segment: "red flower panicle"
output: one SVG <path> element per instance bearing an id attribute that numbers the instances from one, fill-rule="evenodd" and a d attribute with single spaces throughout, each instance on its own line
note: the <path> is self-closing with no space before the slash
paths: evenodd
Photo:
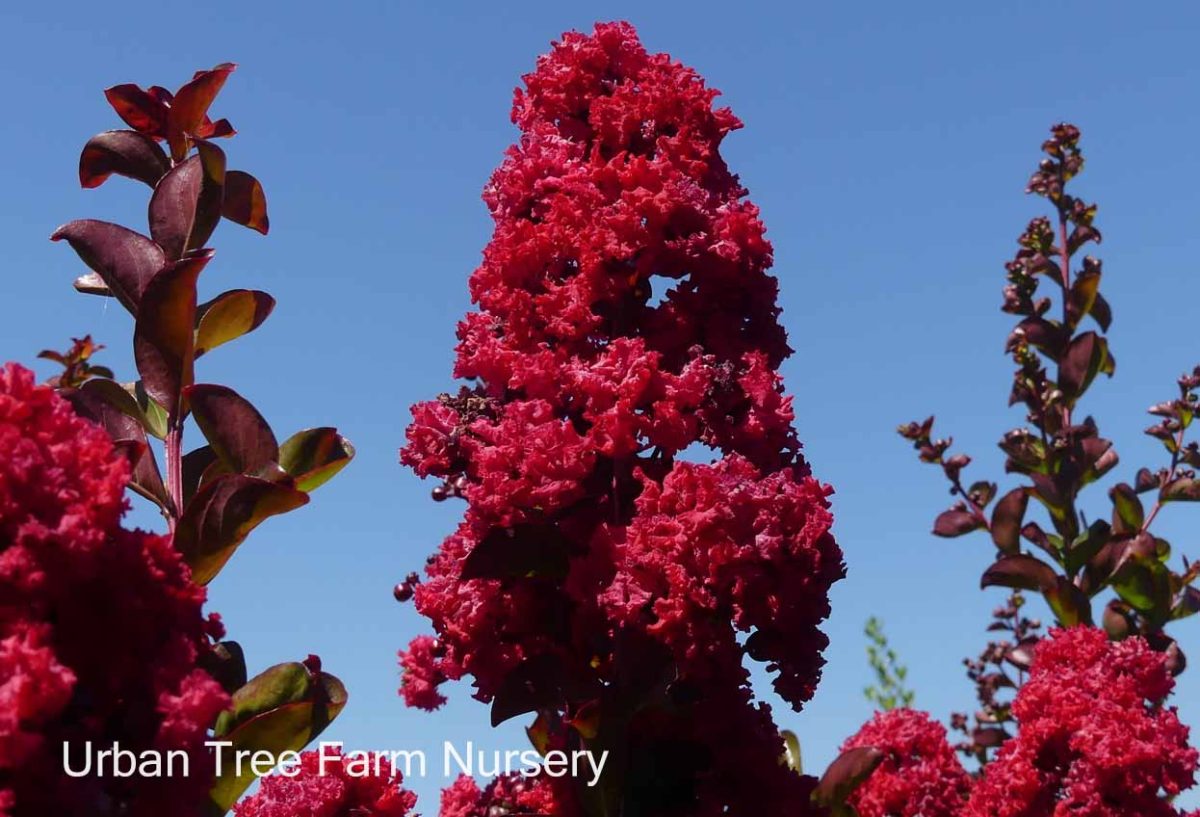
<path id="1" fill-rule="evenodd" d="M 30 371 L 13 365 L 0 369 L 0 813 L 8 817 L 63 817 L 199 815 L 211 782 L 210 759 L 203 745 L 209 725 L 229 700 L 216 682 L 196 665 L 211 636 L 220 635 L 220 621 L 201 617 L 205 591 L 191 582 L 189 572 L 167 538 L 120 527 L 130 469 L 105 432 L 76 416 L 69 405 L 49 387 L 35 385 Z M 64 740 L 76 749 L 72 762 L 78 769 L 88 740 L 98 752 L 118 741 L 125 750 L 186 751 L 190 757 L 189 777 L 66 777 L 61 754 Z"/>
<path id="2" fill-rule="evenodd" d="M 342 757 L 335 762 L 327 758 L 323 768 L 319 752 L 305 752 L 301 757 L 300 767 L 293 777 L 276 774 L 263 778 L 258 792 L 234 806 L 233 817 L 406 817 L 416 802 L 416 795 L 401 788 L 399 774 L 376 773 L 376 764 L 371 760 L 362 769 L 363 761 Z"/>
<path id="3" fill-rule="evenodd" d="M 884 753 L 883 759 L 865 782 L 855 789 L 849 801 L 861 817 L 958 817 L 970 789 L 970 779 L 948 742 L 945 728 L 923 712 L 901 708 L 878 713 L 842 746 L 843 751 L 861 747 L 872 747 Z"/>
<path id="4" fill-rule="evenodd" d="M 771 253 L 757 209 L 719 155 L 720 142 L 741 124 L 692 69 L 642 47 L 631 25 L 599 24 L 593 34 L 566 33 L 515 94 L 513 117 L 522 134 L 484 191 L 496 228 L 469 285 L 477 308 L 460 323 L 455 374 L 475 384 L 416 406 L 401 460 L 421 475 L 441 479 L 434 498 L 462 497 L 467 503 L 465 520 L 429 562 L 426 580 L 414 589 L 416 608 L 431 621 L 438 638 L 420 637 L 402 657 L 406 701 L 430 709 L 442 703 L 437 684 L 469 675 L 498 720 L 534 710 L 564 745 L 625 746 L 614 774 L 626 798 L 663 813 L 763 815 L 803 810 L 811 783 L 779 765 L 783 745 L 765 705 L 754 702 L 743 657 L 766 662 L 781 696 L 797 710 L 811 697 L 821 671 L 829 586 L 844 574 L 841 553 L 830 533 L 829 488 L 813 480 L 802 457 L 777 367 L 790 352 L 779 319 Z M 699 444 L 713 451 L 713 464 L 688 462 Z"/>
<path id="5" fill-rule="evenodd" d="M 1163 654 L 1153 651 L 1140 636 L 1112 644 L 1103 631 L 1088 626 L 1056 631 L 1038 645 L 1030 675 L 1012 706 L 1021 730 L 1005 744 L 975 787 L 964 817 L 1175 817 L 1180 814 L 1169 799 L 1193 784 L 1198 752 L 1187 745 L 1188 729 L 1179 722 L 1175 709 L 1162 703 L 1175 685 Z"/>
<path id="6" fill-rule="evenodd" d="M 543 817 L 561 813 L 551 789 L 542 778 L 524 778 L 516 773 L 498 777 L 481 789 L 472 777 L 462 775 L 450 786 L 442 791 L 439 817 L 493 817 L 497 815 L 536 815 Z"/>

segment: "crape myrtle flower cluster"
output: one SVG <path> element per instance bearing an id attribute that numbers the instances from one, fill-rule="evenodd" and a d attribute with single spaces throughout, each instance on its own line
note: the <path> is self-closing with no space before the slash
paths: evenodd
<path id="1" fill-rule="evenodd" d="M 1021 728 L 1016 737 L 1006 742 L 975 786 L 963 817 L 1175 817 L 1181 814 L 1169 801 L 1194 783 L 1198 752 L 1188 745 L 1188 728 L 1180 723 L 1175 708 L 1163 705 L 1174 684 L 1166 656 L 1151 649 L 1140 636 L 1112 643 L 1102 630 L 1083 626 L 1057 631 L 1039 643 L 1030 675 L 1013 703 L 1013 713 Z"/>
<path id="2" fill-rule="evenodd" d="M 292 776 L 277 774 L 264 777 L 256 794 L 244 799 L 233 808 L 233 817 L 407 817 L 416 802 L 416 795 L 401 788 L 400 774 L 363 774 L 348 768 L 345 757 L 339 762 L 322 764 L 320 752 L 310 751 L 302 754 L 299 767 Z"/>
<path id="3" fill-rule="evenodd" d="M 1167 656 L 1152 649 L 1141 636 L 1112 643 L 1102 629 L 1082 626 L 1054 630 L 1034 647 L 1031 668 L 1010 709 L 1019 728 L 974 781 L 961 767 L 942 727 L 923 713 L 900 709 L 877 715 L 844 745 L 843 751 L 869 746 L 882 756 L 847 799 L 862 817 L 1124 817 L 1196 817 L 1200 812 L 1184 814 L 1172 805 L 1172 798 L 1193 785 L 1200 754 L 1188 745 L 1189 730 L 1180 723 L 1175 709 L 1163 703 L 1175 686 Z"/>
<path id="4" fill-rule="evenodd" d="M 443 790 L 441 797 L 439 817 L 493 817 L 497 815 L 529 815 L 542 816 L 560 814 L 562 809 L 558 804 L 551 788 L 542 778 L 525 778 L 515 774 L 498 776 L 482 788 L 470 776 L 460 775 L 452 785 Z"/>
<path id="5" fill-rule="evenodd" d="M 971 780 L 948 741 L 945 728 L 926 713 L 906 708 L 899 708 L 878 713 L 842 746 L 842 752 L 861 747 L 872 747 L 884 755 L 868 779 L 852 792 L 849 801 L 861 817 L 957 817 L 966 801 Z"/>
<path id="6" fill-rule="evenodd" d="M 199 815 L 187 806 L 205 803 L 212 763 L 203 744 L 209 727 L 230 698 L 198 664 L 224 631 L 217 617 L 202 617 L 205 590 L 191 582 L 189 570 L 167 538 L 121 527 L 131 466 L 102 429 L 80 418 L 51 387 L 35 385 L 32 373 L 14 364 L 0 370 L 0 813 L 6 817 L 71 817 Z M 88 741 L 106 747 L 117 741 L 129 751 L 188 752 L 190 773 L 188 777 L 68 778 L 63 771 L 62 743 L 81 747 Z"/>
<path id="7" fill-rule="evenodd" d="M 477 308 L 459 323 L 455 375 L 473 384 L 416 406 L 401 459 L 421 476 L 440 479 L 433 497 L 466 499 L 465 519 L 428 563 L 423 580 L 411 575 L 396 590 L 431 621 L 436 636 L 421 636 L 401 655 L 407 703 L 432 710 L 444 701 L 438 684 L 470 675 L 478 699 L 492 704 L 493 722 L 535 711 L 534 743 L 615 750 L 617 763 L 600 788 L 635 813 L 764 814 L 803 812 L 811 782 L 777 763 L 784 747 L 766 706 L 753 700 L 743 657 L 765 662 L 780 696 L 797 710 L 811 697 L 820 675 L 829 586 L 844 575 L 841 552 L 830 533 L 829 488 L 815 480 L 803 458 L 777 367 L 790 352 L 779 318 L 771 251 L 757 209 L 719 155 L 720 141 L 741 124 L 694 70 L 642 47 L 631 25 L 616 23 L 564 35 L 515 94 L 513 120 L 522 133 L 484 191 L 496 228 L 469 286 Z M 555 814 L 587 807 L 588 793 L 562 793 Z M 698 444 L 716 452 L 711 464 L 687 461 Z"/>

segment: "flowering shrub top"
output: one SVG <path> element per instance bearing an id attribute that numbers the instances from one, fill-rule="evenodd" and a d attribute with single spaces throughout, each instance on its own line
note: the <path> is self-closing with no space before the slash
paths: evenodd
<path id="1" fill-rule="evenodd" d="M 925 713 L 905 708 L 878 713 L 842 746 L 843 751 L 861 747 L 873 747 L 885 755 L 864 783 L 854 790 L 849 801 L 861 817 L 958 817 L 969 792 L 970 779 L 947 740 L 946 729 Z"/>
<path id="2" fill-rule="evenodd" d="M 199 814 L 212 778 L 204 742 L 208 728 L 229 699 L 218 684 L 196 665 L 212 637 L 222 635 L 220 621 L 200 615 L 206 591 L 191 582 L 189 570 L 166 538 L 120 527 L 131 469 L 104 431 L 77 417 L 68 403 L 47 386 L 35 386 L 31 372 L 12 364 L 0 370 L 0 814 L 12 817 Z M 62 742 L 81 747 L 90 739 L 100 748 L 118 741 L 128 750 L 186 751 L 191 757 L 189 777 L 69 778 L 63 773 Z"/>
<path id="3" fill-rule="evenodd" d="M 808 784 L 776 762 L 784 747 L 766 709 L 752 703 L 742 653 L 768 663 L 778 692 L 796 709 L 811 697 L 821 669 L 828 587 L 843 575 L 842 555 L 829 532 L 828 489 L 811 477 L 792 426 L 793 411 L 776 369 L 789 351 L 778 317 L 771 253 L 757 210 L 719 155 L 719 143 L 739 122 L 693 70 L 643 48 L 631 26 L 618 22 L 563 36 L 516 93 L 512 118 L 523 133 L 484 191 L 496 228 L 470 286 L 479 309 L 460 322 L 455 374 L 476 384 L 416 406 L 401 459 L 419 474 L 444 480 L 433 495 L 466 499 L 466 519 L 430 561 L 424 584 L 412 575 L 396 592 L 431 620 L 438 638 L 419 637 L 403 655 L 405 699 L 430 709 L 444 701 L 436 687 L 444 680 L 473 676 L 478 698 L 493 704 L 493 721 L 537 710 L 536 735 L 571 746 L 622 747 L 623 766 L 604 784 L 641 802 L 711 813 L 762 813 L 803 802 Z M 680 459 L 696 442 L 719 451 L 717 462 L 702 465 Z M 651 773 L 643 755 L 675 758 Z"/>
<path id="4" fill-rule="evenodd" d="M 1199 753 L 1187 745 L 1188 729 L 1179 722 L 1175 709 L 1162 704 L 1174 685 L 1165 656 L 1154 651 L 1138 636 L 1112 644 L 1101 630 L 1085 627 L 1057 631 L 1039 644 L 1029 679 L 1023 685 L 1012 707 L 1021 731 L 1004 745 L 974 789 L 964 817 L 1172 817 L 1179 813 L 1168 800 L 1193 784 Z"/>
<path id="5" fill-rule="evenodd" d="M 364 773 L 360 770 L 348 768 L 349 760 L 343 757 L 336 762 L 327 761 L 322 765 L 319 752 L 304 752 L 295 776 L 274 775 L 264 778 L 257 792 L 234 806 L 233 817 L 406 817 L 416 802 L 416 795 L 399 787 L 401 780 L 399 775 Z"/>

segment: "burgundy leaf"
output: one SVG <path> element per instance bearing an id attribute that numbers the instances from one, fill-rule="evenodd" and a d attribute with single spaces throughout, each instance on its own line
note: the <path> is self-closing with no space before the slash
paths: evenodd
<path id="1" fill-rule="evenodd" d="M 997 586 L 1043 592 L 1054 589 L 1057 585 L 1058 576 L 1051 566 L 1032 556 L 1025 554 L 1015 554 L 1001 557 L 986 570 L 981 578 L 981 587 Z"/>
<path id="2" fill-rule="evenodd" d="M 168 138 L 171 144 L 172 154 L 176 161 L 180 161 L 186 155 L 187 145 L 186 136 L 197 136 L 206 119 L 208 110 L 229 75 L 237 67 L 233 63 L 224 63 L 210 70 L 197 72 L 194 78 L 181 87 L 174 96 L 168 112 Z M 226 128 L 232 130 L 225 121 Z"/>
<path id="3" fill-rule="evenodd" d="M 1157 476 L 1147 468 L 1142 468 L 1137 471 L 1135 482 L 1135 489 L 1139 494 L 1160 488 L 1160 482 Z"/>
<path id="4" fill-rule="evenodd" d="M 1005 494 L 997 503 L 993 511 L 991 530 L 993 540 L 999 550 L 1005 553 L 1012 554 L 1019 551 L 1019 538 L 1028 501 L 1028 495 L 1024 488 L 1017 488 Z"/>
<path id="5" fill-rule="evenodd" d="M 85 188 L 95 188 L 102 184 L 110 175 L 114 173 L 141 181 L 153 187 L 170 168 L 170 161 L 159 145 L 152 138 L 136 131 L 115 130 L 99 134 L 87 142 L 80 157 L 79 168 L 80 183 Z"/>
<path id="6" fill-rule="evenodd" d="M 154 242 L 142 235 L 115 224 L 88 219 L 74 221 L 60 227 L 50 236 L 53 241 L 66 240 L 79 256 L 103 281 L 112 294 L 136 317 L 142 295 L 150 281 L 166 264 L 166 258 L 161 248 Z"/>
<path id="7" fill-rule="evenodd" d="M 105 381 L 95 380 L 84 384 L 82 388 L 63 391 L 64 396 L 71 402 L 77 413 L 102 427 L 130 460 L 133 470 L 130 487 L 139 494 L 168 510 L 172 505 L 163 482 L 153 451 L 149 446 L 145 431 L 141 423 L 128 413 L 129 406 L 119 406 L 118 391 L 127 395 L 118 384 L 111 383 L 112 388 L 100 385 Z"/>
<path id="8" fill-rule="evenodd" d="M 848 797 L 865 781 L 884 759 L 885 754 L 876 748 L 863 746 L 851 749 L 840 754 L 828 767 L 812 795 L 814 801 L 828 808 L 839 806 L 845 803 Z"/>
<path id="9" fill-rule="evenodd" d="M 220 219 L 225 171 L 225 157 L 220 148 L 205 142 L 198 142 L 198 153 L 179 164 L 160 180 L 149 203 L 149 220 L 151 236 L 162 247 L 168 258 L 179 259 L 186 251 L 201 248 L 211 235 Z"/>
<path id="10" fill-rule="evenodd" d="M 106 98 L 122 119 L 135 130 L 155 138 L 164 138 L 166 134 L 167 107 L 161 99 L 134 84 L 122 84 L 110 88 L 105 91 Z"/>
<path id="11" fill-rule="evenodd" d="M 142 299 L 142 309 L 135 324 L 134 345 L 135 361 L 147 393 L 173 417 L 179 413 L 182 389 L 192 383 L 194 358 L 194 332 L 197 278 L 212 255 L 210 251 L 195 254 L 165 268 L 152 279 Z"/>
<path id="12" fill-rule="evenodd" d="M 234 391 L 224 386 L 208 384 L 197 384 L 188 388 L 185 393 L 195 419 L 213 451 L 232 472 L 253 475 L 269 474 L 279 461 L 279 446 L 270 426 L 258 411 L 246 400 Z"/>
<path id="13" fill-rule="evenodd" d="M 940 514 L 935 521 L 932 531 L 934 535 L 950 538 L 960 536 L 984 527 L 983 522 L 974 514 L 966 510 L 956 509 L 950 509 Z"/>
<path id="14" fill-rule="evenodd" d="M 1200 481 L 1193 477 L 1184 476 L 1175 479 L 1166 485 L 1162 491 L 1162 501 L 1200 501 Z"/>
<path id="15" fill-rule="evenodd" d="M 298 508 L 308 502 L 308 495 L 284 484 L 238 474 L 228 474 L 219 477 L 202 487 L 187 505 L 176 529 L 176 545 L 192 568 L 194 581 L 203 585 L 211 581 L 253 529 L 267 518 Z"/>
<path id="16" fill-rule="evenodd" d="M 1110 306 L 1102 294 L 1097 293 L 1090 310 L 1090 314 L 1103 331 L 1107 332 L 1112 322 L 1112 314 Z"/>

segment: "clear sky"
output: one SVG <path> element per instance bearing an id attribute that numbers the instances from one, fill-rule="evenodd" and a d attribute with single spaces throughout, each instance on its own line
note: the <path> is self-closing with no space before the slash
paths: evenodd
<path id="1" fill-rule="evenodd" d="M 1012 320 L 998 311 L 1004 263 L 1027 219 L 1042 210 L 1022 191 L 1048 125 L 1066 118 L 1082 126 L 1088 167 L 1076 191 L 1098 202 L 1117 377 L 1094 387 L 1087 406 L 1122 454 L 1121 478 L 1165 458 L 1159 445 L 1141 435 L 1147 405 L 1173 396 L 1175 377 L 1200 360 L 1197 331 L 1200 188 L 1200 8 L 1191 3 L 556 3 L 210 2 L 187 4 L 12 3 L 0 9 L 6 113 L 0 121 L 4 321 L 0 321 L 0 359 L 32 362 L 36 352 L 88 331 L 111 347 L 103 359 L 131 378 L 129 317 L 120 307 L 70 290 L 81 265 L 71 250 L 46 240 L 57 223 L 92 216 L 144 228 L 145 188 L 119 178 L 93 192 L 76 186 L 77 153 L 92 133 L 119 126 L 100 89 L 121 82 L 177 86 L 196 69 L 229 60 L 240 64 L 214 110 L 242 131 L 227 147 L 231 165 L 256 173 L 268 192 L 272 230 L 266 239 L 227 222 L 212 239 L 218 255 L 201 281 L 206 295 L 237 286 L 267 289 L 279 299 L 275 314 L 257 333 L 202 360 L 199 378 L 231 385 L 255 402 L 282 436 L 311 425 L 336 424 L 358 445 L 358 460 L 302 510 L 262 526 L 211 587 L 211 599 L 256 669 L 314 652 L 350 686 L 351 704 L 327 734 L 355 748 L 427 748 L 436 762 L 443 737 L 490 747 L 525 748 L 518 725 L 494 733 L 464 684 L 437 715 L 404 709 L 394 653 L 425 625 L 391 597 L 392 584 L 419 566 L 459 517 L 460 505 L 431 503 L 429 488 L 396 464 L 409 404 L 448 388 L 455 322 L 468 307 L 466 280 L 491 232 L 479 191 L 516 133 L 508 120 L 512 88 L 560 32 L 608 19 L 630 19 L 652 51 L 668 51 L 701 72 L 747 125 L 726 141 L 724 154 L 762 209 L 775 250 L 786 326 L 797 354 L 783 366 L 813 470 L 836 487 L 835 514 L 850 573 L 834 590 L 829 665 L 816 699 L 799 715 L 777 708 L 780 724 L 800 732 L 809 768 L 818 772 L 871 712 L 860 691 L 868 680 L 861 628 L 876 613 L 909 666 L 919 705 L 944 718 L 975 703 L 959 661 L 982 648 L 988 613 L 1004 594 L 976 589 L 992 548 L 982 536 L 946 541 L 928 535 L 933 517 L 949 500 L 938 472 L 918 462 L 893 427 L 933 411 L 976 460 L 968 475 L 1004 479 L 996 439 L 1022 418 L 1005 407 L 1009 365 L 1002 346 Z M 1187 722 L 1200 723 L 1200 628 L 1194 619 L 1173 629 L 1195 660 L 1176 696 Z M 1198 557 L 1200 508 L 1181 506 L 1163 512 L 1160 533 Z M 426 814 L 435 813 L 440 767 L 413 783 Z M 1107 513 L 1104 491 L 1092 489 L 1091 516 Z"/>

